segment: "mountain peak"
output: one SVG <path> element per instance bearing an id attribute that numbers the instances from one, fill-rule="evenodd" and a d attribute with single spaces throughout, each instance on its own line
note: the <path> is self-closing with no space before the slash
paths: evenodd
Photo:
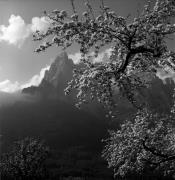
<path id="1" fill-rule="evenodd" d="M 71 79 L 72 77 L 72 72 L 74 65 L 72 60 L 67 58 L 69 57 L 68 56 L 66 52 L 62 52 L 56 57 L 54 61 L 51 65 L 49 70 L 45 72 L 45 75 L 41 83 L 42 85 L 43 81 L 46 81 L 50 83 L 55 87 L 58 86 L 61 81 L 66 81 Z"/>
<path id="2" fill-rule="evenodd" d="M 64 94 L 64 89 L 66 88 L 68 81 L 70 81 L 72 79 L 73 73 L 72 75 L 73 71 L 74 65 L 72 60 L 68 58 L 68 56 L 66 52 L 62 52 L 55 58 L 50 67 L 50 69 L 45 71 L 45 74 L 43 79 L 38 87 L 31 87 L 23 89 L 23 93 L 36 94 L 36 93 L 43 94 L 44 92 L 45 96 L 47 94 L 55 94 L 58 96 L 63 96 Z"/>

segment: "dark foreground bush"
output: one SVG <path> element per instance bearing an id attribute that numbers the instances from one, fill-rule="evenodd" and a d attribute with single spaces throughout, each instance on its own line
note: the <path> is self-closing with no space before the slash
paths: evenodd
<path id="1" fill-rule="evenodd" d="M 45 160 L 47 159 L 48 155 L 48 149 L 44 144 L 44 143 L 36 139 L 28 138 L 26 138 L 23 140 L 15 142 L 11 151 L 11 152 L 2 155 L 0 165 L 1 175 L 1 179 L 47 179 L 47 172 L 45 166 Z"/>

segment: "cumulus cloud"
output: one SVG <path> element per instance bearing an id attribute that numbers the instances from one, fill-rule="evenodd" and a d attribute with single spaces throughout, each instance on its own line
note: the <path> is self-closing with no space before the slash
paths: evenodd
<path id="1" fill-rule="evenodd" d="M 3 41 L 4 41 L 10 44 L 16 45 L 20 48 L 26 38 L 28 38 L 31 34 L 37 30 L 44 32 L 47 30 L 50 24 L 46 17 L 33 17 L 30 24 L 26 24 L 24 20 L 21 16 L 18 15 L 16 16 L 12 14 L 9 19 L 8 22 L 9 23 L 7 26 L 3 25 L 0 25 L 0 42 Z"/>
<path id="2" fill-rule="evenodd" d="M 98 57 L 94 58 L 93 57 L 93 62 L 96 63 L 102 62 L 103 61 L 107 61 L 109 58 L 111 54 L 112 49 L 110 48 L 109 48 L 98 54 Z M 78 53 L 70 54 L 69 53 L 69 58 L 73 60 L 74 64 L 76 64 L 80 63 L 81 56 L 80 52 L 76 52 Z M 93 53 L 89 54 L 93 56 L 94 54 L 94 52 L 91 52 Z"/>
<path id="3" fill-rule="evenodd" d="M 49 70 L 50 66 L 46 66 L 45 68 L 42 68 L 39 74 L 33 76 L 27 83 L 21 84 L 20 83 L 16 81 L 17 82 L 12 82 L 9 80 L 8 79 L 1 82 L 0 83 L 0 91 L 5 92 L 12 93 L 22 90 L 24 88 L 32 86 L 38 86 L 41 82 L 44 76 L 46 70 Z"/>
<path id="4" fill-rule="evenodd" d="M 22 45 L 22 44 L 26 38 L 30 35 L 31 31 L 30 29 L 30 25 L 27 25 L 23 19 L 19 16 L 11 15 L 9 19 L 9 24 L 8 26 L 2 25 L 0 27 L 0 41 L 5 41 L 9 43 L 10 44 L 18 45 L 18 46 Z"/>

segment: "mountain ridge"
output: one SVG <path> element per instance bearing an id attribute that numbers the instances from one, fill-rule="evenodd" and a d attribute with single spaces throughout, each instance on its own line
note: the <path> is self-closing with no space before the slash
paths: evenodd
<path id="1" fill-rule="evenodd" d="M 43 80 L 41 82 L 38 87 L 34 86 L 29 87 L 22 90 L 22 93 L 25 93 L 34 95 L 38 95 L 45 98 L 56 99 L 60 99 L 68 102 L 72 104 L 75 104 L 76 100 L 76 90 L 73 90 L 71 94 L 65 97 L 64 90 L 67 86 L 67 83 L 72 79 L 73 75 L 73 69 L 80 66 L 74 64 L 72 60 L 68 58 L 68 56 L 66 52 L 61 52 L 55 59 L 51 65 L 49 70 L 46 70 L 45 73 Z M 145 98 L 142 100 L 145 101 L 145 100 L 149 102 L 151 108 L 160 109 L 158 110 L 168 111 L 171 105 L 172 95 L 172 90 L 173 90 L 175 86 L 174 81 L 171 80 L 171 78 L 167 78 L 167 79 L 163 81 L 159 78 L 155 77 L 151 80 L 151 84 L 149 88 L 145 89 L 141 92 L 141 98 Z M 127 101 L 120 100 L 119 105 L 123 107 L 128 106 L 126 102 Z M 94 102 L 94 107 L 100 105 L 96 102 Z M 164 103 L 159 103 L 162 101 Z M 85 107 L 88 108 L 88 105 Z M 89 109 L 92 110 L 92 108 Z"/>

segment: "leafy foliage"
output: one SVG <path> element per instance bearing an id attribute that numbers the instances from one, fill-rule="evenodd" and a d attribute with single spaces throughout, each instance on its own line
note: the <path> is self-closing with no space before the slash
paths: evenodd
<path id="1" fill-rule="evenodd" d="M 107 160 L 109 167 L 114 168 L 115 175 L 126 176 L 132 173 L 143 174 L 152 173 L 159 174 L 159 176 L 171 176 L 175 175 L 175 154 L 174 156 L 175 148 L 175 129 L 172 124 L 173 118 L 168 116 L 162 116 L 154 114 L 145 109 L 136 114 L 134 121 L 128 121 L 120 126 L 122 127 L 117 131 L 110 131 L 110 137 L 106 141 L 107 144 L 103 152 L 103 157 Z"/>
<path id="2" fill-rule="evenodd" d="M 144 8 L 144 10 L 139 16 L 128 23 L 129 19 L 119 16 L 108 7 L 104 5 L 103 0 L 100 7 L 101 11 L 99 15 L 96 17 L 91 5 L 88 0 L 85 4 L 87 10 L 81 15 L 79 15 L 75 8 L 73 0 L 71 0 L 74 13 L 70 17 L 66 11 L 55 10 L 49 14 L 45 11 L 45 15 L 50 23 L 50 28 L 44 33 L 37 31 L 34 35 L 34 40 L 44 42 L 35 52 L 40 52 L 45 50 L 49 47 L 55 45 L 64 49 L 76 43 L 80 45 L 81 61 L 84 66 L 80 69 L 74 71 L 74 76 L 72 80 L 65 91 L 68 93 L 72 88 L 76 88 L 78 91 L 77 97 L 79 100 L 78 106 L 95 97 L 107 107 L 111 107 L 115 104 L 112 97 L 117 87 L 120 90 L 121 94 L 128 98 L 132 103 L 138 106 L 136 102 L 136 98 L 137 90 L 148 85 L 149 83 L 149 78 L 143 78 L 139 73 L 143 73 L 146 75 L 155 75 L 158 68 L 167 69 L 175 69 L 175 53 L 168 49 L 166 41 L 169 36 L 175 32 L 175 24 L 173 24 L 173 19 L 175 16 L 175 0 L 157 0 L 153 8 L 150 0 Z M 106 46 L 111 47 L 111 57 L 107 61 L 94 64 L 93 59 Z M 52 41 L 47 40 L 52 38 Z"/>
<path id="3" fill-rule="evenodd" d="M 46 175 L 46 173 L 44 165 L 45 161 L 48 156 L 48 148 L 40 141 L 36 139 L 29 138 L 25 138 L 24 140 L 19 141 L 15 142 L 15 143 L 11 152 L 3 155 L 2 158 L 0 165 L 2 176 L 6 176 L 10 178 L 19 178 L 17 179 L 24 178 L 33 178 L 31 179 L 44 178 Z"/>

